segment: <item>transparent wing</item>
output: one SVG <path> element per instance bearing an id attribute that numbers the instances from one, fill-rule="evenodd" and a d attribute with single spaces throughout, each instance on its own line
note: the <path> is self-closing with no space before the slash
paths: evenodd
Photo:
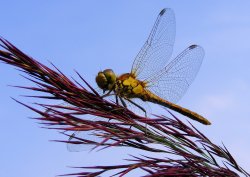
<path id="1" fill-rule="evenodd" d="M 151 76 L 154 72 L 158 71 L 163 68 L 166 64 L 169 58 L 171 57 L 175 38 L 175 17 L 174 12 L 170 9 L 163 9 L 159 14 L 150 34 L 147 40 L 133 62 L 131 73 L 135 75 L 138 79 L 142 81 Z"/>
<path id="2" fill-rule="evenodd" d="M 70 143 L 67 143 L 67 147 L 68 151 L 73 152 L 77 152 L 86 150 L 90 150 L 90 147 L 86 145 L 84 147 L 84 144 L 71 144 L 70 142 L 76 141 L 80 139 L 77 138 L 85 138 L 86 135 L 79 135 L 83 132 L 78 131 L 74 132 L 69 138 L 68 141 Z"/>
<path id="3" fill-rule="evenodd" d="M 148 79 L 150 85 L 148 85 L 147 89 L 151 91 L 164 99 L 165 99 L 171 102 L 175 103 L 183 96 L 194 79 L 201 65 L 202 61 L 204 57 L 204 51 L 202 47 L 196 45 L 192 45 L 186 49 L 180 54 L 164 68 L 159 72 L 155 75 Z"/>
<path id="4" fill-rule="evenodd" d="M 96 135 L 97 133 L 97 131 L 76 131 L 70 136 L 68 140 L 67 147 L 68 151 L 72 152 L 89 151 L 93 149 L 97 144 L 103 140 L 104 139 L 100 138 Z M 74 144 L 74 142 L 81 142 L 81 144 Z"/>

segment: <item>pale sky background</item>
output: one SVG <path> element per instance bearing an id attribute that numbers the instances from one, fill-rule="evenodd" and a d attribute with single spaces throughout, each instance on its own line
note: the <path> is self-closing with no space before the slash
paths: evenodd
<path id="1" fill-rule="evenodd" d="M 241 166 L 250 172 L 250 156 L 249 152 L 250 142 L 250 91 L 250 62 L 249 58 L 250 50 L 250 1 L 245 0 L 233 1 L 220 0 L 202 1 L 195 0 L 181 1 L 167 0 L 135 1 L 131 0 L 115 1 L 82 1 L 78 0 L 72 1 L 59 0 L 49 1 L 1 1 L 0 21 L 0 35 L 14 44 L 23 51 L 45 64 L 49 65 L 48 60 L 52 62 L 65 73 L 69 76 L 76 76 L 72 70 L 76 69 L 90 84 L 95 85 L 94 77 L 100 69 L 110 68 L 119 73 L 128 72 L 136 55 L 145 41 L 160 10 L 165 7 L 172 8 L 176 16 L 176 39 L 173 57 L 192 44 L 199 44 L 205 49 L 206 53 L 202 66 L 194 82 L 179 104 L 197 112 L 206 117 L 213 123 L 210 127 L 191 121 L 195 125 L 216 144 L 223 142 Z M 49 140 L 65 138 L 55 131 L 43 129 L 35 121 L 28 118 L 36 116 L 36 114 L 13 101 L 10 96 L 27 103 L 31 103 L 35 100 L 19 96 L 31 92 L 7 86 L 8 85 L 30 85 L 28 81 L 19 76 L 20 72 L 7 65 L 0 63 L 0 70 L 0 120 L 1 124 L 0 133 L 1 144 L 0 149 L 0 176 L 9 177 L 23 176 L 28 177 L 50 177 L 75 171 L 68 168 L 68 166 L 81 166 L 123 163 L 122 159 L 127 157 L 123 151 L 116 150 L 93 153 L 84 152 L 76 153 L 68 152 L 64 144 L 50 142 Z M 180 116 L 183 121 L 186 117 Z M 133 155 L 139 155 L 135 151 Z"/>

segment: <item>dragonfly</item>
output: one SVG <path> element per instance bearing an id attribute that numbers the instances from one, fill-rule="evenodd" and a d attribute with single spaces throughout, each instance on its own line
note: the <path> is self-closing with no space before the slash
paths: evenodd
<path id="1" fill-rule="evenodd" d="M 186 108 L 180 106 L 176 104 L 183 96 L 193 81 L 199 70 L 204 57 L 204 51 L 202 47 L 197 45 L 191 45 L 182 52 L 174 59 L 172 61 L 168 62 L 171 57 L 175 40 L 175 33 L 176 29 L 175 20 L 175 15 L 172 9 L 164 8 L 159 14 L 148 38 L 135 58 L 130 72 L 119 75 L 119 76 L 114 73 L 112 69 L 108 69 L 98 72 L 96 78 L 96 82 L 99 88 L 104 94 L 102 97 L 107 97 L 115 94 L 116 102 L 120 100 L 124 107 L 127 107 L 127 102 L 133 104 L 144 112 L 146 113 L 146 109 L 133 100 L 139 99 L 145 102 L 151 102 L 173 110 L 177 112 L 201 123 L 207 125 L 211 124 L 206 118 Z M 89 146 L 85 144 L 71 144 L 70 141 L 74 141 L 83 136 L 88 139 L 96 139 L 96 136 L 91 134 L 96 132 L 87 132 L 75 131 L 70 137 L 68 141 L 67 147 L 69 151 L 81 151 L 89 149 Z M 93 147 L 96 145 L 90 146 Z"/>
<path id="2" fill-rule="evenodd" d="M 204 117 L 195 112 L 176 104 L 184 95 L 196 76 L 202 63 L 205 53 L 203 48 L 198 45 L 192 45 L 187 48 L 171 61 L 167 62 L 171 57 L 175 39 L 175 16 L 173 10 L 165 7 L 159 14 L 148 38 L 136 57 L 134 61 L 130 72 L 119 75 L 116 75 L 112 69 L 106 69 L 98 73 L 96 77 L 96 82 L 99 88 L 103 90 L 103 93 L 107 93 L 103 97 L 115 95 L 116 100 L 120 100 L 123 105 L 126 106 L 126 101 L 130 102 L 145 112 L 147 111 L 144 108 L 132 100 L 134 99 L 139 99 L 145 102 L 149 102 L 157 104 L 175 111 L 187 117 L 206 125 L 212 124 Z"/>

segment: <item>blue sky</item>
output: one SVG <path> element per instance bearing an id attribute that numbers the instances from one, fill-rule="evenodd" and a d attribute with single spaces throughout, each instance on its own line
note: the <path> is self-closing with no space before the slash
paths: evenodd
<path id="1" fill-rule="evenodd" d="M 82 1 L 78 0 L 74 1 L 57 0 L 53 1 L 12 1 L 1 2 L 1 12 L 0 35 L 7 39 L 28 54 L 43 63 L 49 65 L 48 61 L 52 62 L 69 76 L 75 76 L 73 69 L 79 71 L 93 86 L 96 73 L 102 69 L 111 68 L 119 74 L 129 71 L 134 58 L 146 39 L 160 10 L 165 7 L 172 8 L 176 16 L 176 39 L 173 57 L 192 44 L 199 44 L 205 49 L 206 55 L 197 77 L 179 104 L 203 115 L 212 122 L 212 126 L 205 126 L 192 122 L 212 140 L 217 144 L 224 143 L 241 166 L 249 170 L 250 158 L 248 149 L 250 145 L 249 137 L 250 111 L 249 107 L 250 97 L 249 55 L 250 27 L 250 1 L 245 0 L 233 1 L 199 1 L 195 0 L 183 1 L 166 0 L 144 1 L 140 0 L 136 1 Z M 14 97 L 27 103 L 31 103 L 35 100 L 19 97 L 30 92 L 11 87 L 7 85 L 29 85 L 30 83 L 19 75 L 20 73 L 11 67 L 0 63 L 1 126 L 0 131 L 1 144 L 0 149 L 0 176 L 16 177 L 15 176 L 35 177 L 53 176 L 64 173 L 73 172 L 66 166 L 92 165 L 97 163 L 100 165 L 111 161 L 115 163 L 122 163 L 121 159 L 127 156 L 121 156 L 119 151 L 91 153 L 84 152 L 78 153 L 71 153 L 67 151 L 65 145 L 48 141 L 55 139 L 64 139 L 57 132 L 40 128 L 39 124 L 28 118 L 37 115 L 13 101 L 10 97 Z"/>

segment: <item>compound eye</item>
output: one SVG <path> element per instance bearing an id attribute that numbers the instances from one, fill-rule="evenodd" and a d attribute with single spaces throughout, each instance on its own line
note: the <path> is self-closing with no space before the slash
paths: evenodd
<path id="1" fill-rule="evenodd" d="M 99 72 L 97 76 L 96 77 L 96 82 L 99 87 L 104 90 L 111 90 L 113 89 L 116 82 L 116 76 L 112 69 L 107 69 L 102 72 Z"/>
<path id="2" fill-rule="evenodd" d="M 111 90 L 116 82 L 116 76 L 114 72 L 112 71 L 114 70 L 108 69 L 104 70 L 103 72 L 106 77 L 108 85 L 108 89 Z"/>
<path id="3" fill-rule="evenodd" d="M 104 73 L 103 72 L 99 72 L 97 76 L 96 77 L 96 82 L 99 87 L 100 88 L 104 90 L 107 90 L 108 88 L 108 82 L 106 77 Z"/>

